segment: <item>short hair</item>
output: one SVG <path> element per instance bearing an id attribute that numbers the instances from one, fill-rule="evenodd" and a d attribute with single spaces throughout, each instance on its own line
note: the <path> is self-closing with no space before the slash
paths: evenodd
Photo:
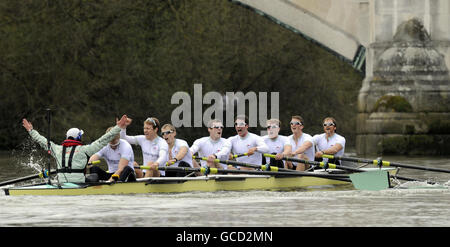
<path id="1" fill-rule="evenodd" d="M 153 126 L 154 130 L 156 128 L 160 129 L 160 124 L 158 119 L 154 117 L 150 117 L 148 118 L 143 122 L 145 123 Z"/>
<path id="2" fill-rule="evenodd" d="M 164 124 L 161 129 L 161 130 L 167 128 L 171 129 L 170 130 L 175 132 L 176 131 L 175 127 L 171 124 Z"/>
<path id="3" fill-rule="evenodd" d="M 278 119 L 273 118 L 268 120 L 267 119 L 266 124 L 269 122 L 275 122 L 280 128 L 281 126 L 281 121 Z"/>
<path id="4" fill-rule="evenodd" d="M 327 117 L 323 120 L 323 124 L 326 120 L 331 120 L 334 124 L 335 127 L 337 127 L 337 125 L 336 120 L 332 117 Z"/>
<path id="5" fill-rule="evenodd" d="M 302 117 L 298 115 L 295 115 L 290 118 L 301 120 L 300 121 L 303 126 L 304 125 L 304 121 Z"/>
<path id="6" fill-rule="evenodd" d="M 218 119 L 213 119 L 209 121 L 207 125 L 208 128 L 212 128 L 213 123 L 222 123 L 223 124 L 222 120 Z"/>
<path id="7" fill-rule="evenodd" d="M 249 124 L 248 117 L 245 115 L 238 115 L 235 119 L 235 123 L 237 119 L 238 120 L 244 120 L 247 126 Z"/>

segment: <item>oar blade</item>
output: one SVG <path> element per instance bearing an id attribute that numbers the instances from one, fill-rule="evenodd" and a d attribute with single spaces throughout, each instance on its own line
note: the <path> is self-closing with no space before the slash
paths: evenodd
<path id="1" fill-rule="evenodd" d="M 387 189 L 390 187 L 390 184 L 388 172 L 384 170 L 375 170 L 377 171 L 372 171 L 357 173 L 350 174 L 349 176 L 355 188 L 359 190 L 368 190 L 375 191 Z"/>

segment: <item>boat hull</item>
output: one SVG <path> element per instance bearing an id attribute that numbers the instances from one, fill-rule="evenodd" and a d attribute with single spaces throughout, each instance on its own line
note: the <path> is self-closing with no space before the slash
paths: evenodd
<path id="1" fill-rule="evenodd" d="M 283 190 L 305 188 L 313 186 L 336 185 L 350 185 L 351 183 L 337 180 L 315 177 L 301 177 L 297 176 L 281 177 L 258 175 L 211 175 L 213 176 L 188 178 L 159 178 L 141 179 L 136 182 L 129 182 L 81 184 L 66 183 L 59 187 L 56 185 L 41 185 L 18 187 L 8 188 L 4 189 L 6 195 L 99 195 L 122 194 L 137 194 L 160 193 L 177 193 L 199 191 L 207 192 L 218 191 L 235 191 L 258 190 Z"/>

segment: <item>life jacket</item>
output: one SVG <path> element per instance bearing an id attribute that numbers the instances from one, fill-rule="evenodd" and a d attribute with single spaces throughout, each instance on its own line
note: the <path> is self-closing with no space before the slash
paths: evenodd
<path id="1" fill-rule="evenodd" d="M 82 145 L 81 141 L 80 141 L 68 139 L 64 141 L 63 141 L 62 145 L 63 147 L 62 151 L 61 168 L 56 170 L 59 173 L 84 173 L 85 169 L 72 169 L 72 162 L 76 147 Z M 66 163 L 65 159 L 66 153 L 66 148 L 68 147 L 72 147 L 67 164 Z"/>

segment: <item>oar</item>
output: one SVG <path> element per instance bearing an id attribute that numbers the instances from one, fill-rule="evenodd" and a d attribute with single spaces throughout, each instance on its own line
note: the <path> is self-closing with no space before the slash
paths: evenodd
<path id="1" fill-rule="evenodd" d="M 350 167 L 338 165 L 332 163 L 313 161 L 305 160 L 297 158 L 291 157 L 284 157 L 281 159 L 288 161 L 297 162 L 301 163 L 308 164 L 324 168 L 325 169 L 331 168 L 332 169 L 341 169 L 356 172 L 366 172 L 366 171 L 361 169 Z M 263 154 L 264 157 L 275 158 L 275 155 L 266 153 Z"/>
<path id="2" fill-rule="evenodd" d="M 41 172 L 38 174 L 31 175 L 23 177 L 10 180 L 2 182 L 0 182 L 0 186 L 3 186 L 16 183 L 25 181 L 38 178 L 45 178 L 49 177 L 48 169 L 47 171 Z M 51 169 L 50 174 L 55 174 L 56 172 L 56 170 L 52 170 Z"/>
<path id="3" fill-rule="evenodd" d="M 383 170 L 377 171 L 364 171 L 362 172 L 358 170 L 359 173 L 352 174 L 349 176 L 351 181 L 356 189 L 365 190 L 380 190 L 390 188 L 391 186 L 388 172 Z M 288 169 L 280 168 L 273 166 L 257 165 L 227 160 L 219 160 L 217 159 L 213 161 L 224 164 L 227 164 L 257 168 L 264 170 L 270 170 L 275 172 L 280 171 L 287 171 L 284 173 L 288 174 L 294 172 L 302 174 L 307 174 L 307 176 L 313 176 L 320 175 L 317 173 L 296 171 Z M 300 161 L 316 165 L 327 168 L 337 168 L 335 164 L 325 164 L 324 162 L 308 161 L 304 160 L 296 159 L 296 161 Z M 321 175 L 316 177 L 325 177 L 331 175 L 337 175 L 335 174 L 319 174 Z M 207 157 L 197 157 L 193 156 L 194 159 L 198 159 L 207 160 Z M 270 154 L 266 154 L 266 157 L 271 157 Z"/>
<path id="4" fill-rule="evenodd" d="M 351 182 L 356 189 L 365 190 L 380 190 L 390 188 L 389 176 L 387 172 L 383 170 L 359 173 L 363 175 L 350 174 L 351 176 L 335 174 L 322 174 L 318 173 L 297 171 L 270 166 L 266 167 L 263 164 L 262 166 L 227 160 L 225 161 L 217 159 L 213 161 L 219 163 L 243 166 L 265 169 L 269 169 L 271 171 L 264 170 L 260 171 L 252 170 L 241 170 L 221 169 L 205 167 L 197 168 L 171 167 L 164 166 L 158 167 L 158 170 L 173 171 L 200 172 L 206 175 L 208 174 L 223 173 L 251 174 L 260 175 L 277 175 L 300 176 L 306 176 L 323 178 L 342 181 Z M 140 166 L 141 169 L 149 169 L 149 166 Z M 205 157 L 192 157 L 196 159 L 208 159 Z"/>
<path id="5" fill-rule="evenodd" d="M 148 166 L 134 166 L 135 169 L 150 169 L 150 167 Z M 168 162 L 168 160 L 165 164 L 165 166 L 170 166 L 176 163 L 177 162 Z"/>
<path id="6" fill-rule="evenodd" d="M 334 168 L 355 172 L 366 172 L 368 171 L 362 169 L 351 167 L 341 165 L 337 165 L 332 163 L 319 162 L 315 161 L 309 161 L 296 158 L 288 157 L 283 157 L 282 159 L 284 160 L 302 163 L 305 163 L 315 165 L 324 168 L 330 168 L 334 169 Z M 395 175 L 393 175 L 394 178 L 407 181 L 414 181 L 425 182 L 429 184 L 436 184 L 433 182 L 420 180 L 412 178 Z M 262 154 L 266 157 L 274 158 L 275 156 L 276 155 L 268 154 Z"/>
<path id="7" fill-rule="evenodd" d="M 52 175 L 57 173 L 57 171 L 55 170 L 51 170 L 49 174 L 48 170 L 44 170 L 44 171 L 37 174 L 31 175 L 6 181 L 0 182 L 0 186 L 3 186 L 16 183 L 34 179 L 39 178 L 47 178 L 51 177 L 48 175 Z M 90 163 L 88 163 L 88 165 L 92 165 L 95 164 L 100 163 L 100 160 L 98 160 Z"/>
<path id="8" fill-rule="evenodd" d="M 419 166 L 404 164 L 394 162 L 384 161 L 380 159 L 372 160 L 359 158 L 347 157 L 340 156 L 328 155 L 325 154 L 321 156 L 324 158 L 328 158 L 342 160 L 357 162 L 364 163 L 371 163 L 378 166 L 390 166 L 407 168 L 414 169 L 430 171 L 439 172 L 450 173 L 450 170 L 446 169 L 427 167 Z"/>
<path id="9" fill-rule="evenodd" d="M 232 158 L 236 158 L 244 156 L 248 156 L 248 153 L 244 153 L 240 154 L 236 154 L 232 155 Z"/>
<path id="10" fill-rule="evenodd" d="M 383 170 L 375 171 L 366 171 L 361 169 L 344 166 L 325 162 L 311 161 L 296 158 L 288 157 L 282 157 L 283 160 L 309 164 L 321 167 L 326 169 L 330 168 L 335 169 L 335 168 L 347 170 L 354 172 L 357 172 L 350 175 L 350 178 L 355 188 L 362 190 L 380 190 L 390 188 L 391 186 L 388 172 Z M 275 158 L 275 155 L 265 153 L 263 156 L 266 157 Z"/>
<path id="11" fill-rule="evenodd" d="M 216 174 L 223 173 L 227 174 L 231 173 L 240 174 L 265 175 L 277 175 L 300 176 L 306 176 L 323 178 L 336 180 L 350 182 L 352 181 L 346 175 L 332 174 L 316 174 L 305 172 L 296 171 L 290 172 L 263 171 L 251 170 L 239 170 L 221 169 L 205 167 L 198 168 L 182 167 L 176 167 L 158 166 L 156 169 L 166 171 L 175 171 L 196 172 L 200 172 L 205 175 L 212 174 Z M 140 166 L 141 169 L 149 169 L 149 166 Z"/>
<path id="12" fill-rule="evenodd" d="M 218 163 L 227 164 L 225 165 L 240 166 L 254 168 L 255 168 L 267 171 L 275 171 L 273 172 L 280 171 L 284 171 L 289 172 L 293 171 L 293 170 L 281 168 L 275 167 L 277 166 L 261 165 L 251 164 L 247 163 L 230 160 L 224 160 L 214 159 L 213 162 Z M 207 161 L 209 159 L 206 157 L 200 157 L 192 156 L 193 159 L 195 159 Z"/>

